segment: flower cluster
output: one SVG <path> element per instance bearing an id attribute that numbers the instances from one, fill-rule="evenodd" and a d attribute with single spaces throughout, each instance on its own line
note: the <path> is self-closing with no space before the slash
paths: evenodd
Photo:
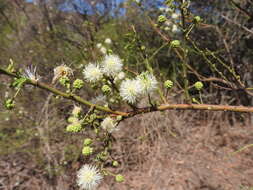
<path id="1" fill-rule="evenodd" d="M 103 75 L 102 70 L 98 64 L 95 64 L 91 63 L 87 65 L 83 71 L 84 77 L 88 82 L 97 82 L 102 79 Z"/>
<path id="2" fill-rule="evenodd" d="M 88 82 L 94 83 L 99 81 L 103 78 L 103 74 L 105 76 L 112 77 L 116 77 L 122 70 L 123 65 L 122 60 L 118 57 L 120 56 L 115 55 L 111 54 L 113 55 L 106 55 L 103 60 L 101 64 L 97 64 L 91 63 L 86 66 L 83 71 L 84 77 Z"/>
<path id="3" fill-rule="evenodd" d="M 160 27 L 166 31 L 171 31 L 173 33 L 177 34 L 181 32 L 181 30 L 178 26 L 178 23 L 180 23 L 180 18 L 181 16 L 178 10 L 173 9 L 166 7 L 162 7 L 158 10 L 160 10 L 162 14 L 159 16 L 158 17 L 158 22 L 164 25 L 160 25 L 162 26 Z M 162 23 L 161 21 L 162 18 Z"/>
<path id="4" fill-rule="evenodd" d="M 154 75 L 147 72 L 143 72 L 134 79 L 127 79 L 122 82 L 120 88 L 120 95 L 124 101 L 125 101 L 131 104 L 135 104 L 138 100 L 140 98 L 143 96 L 153 93 L 157 88 L 158 83 Z"/>

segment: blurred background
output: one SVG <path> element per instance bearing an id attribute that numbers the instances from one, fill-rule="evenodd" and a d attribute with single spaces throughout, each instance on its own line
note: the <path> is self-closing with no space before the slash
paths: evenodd
<path id="1" fill-rule="evenodd" d="M 162 82 L 168 79 L 172 80 L 175 85 L 168 95 L 169 103 L 185 103 L 183 89 L 183 66 L 175 53 L 167 43 L 171 40 L 180 40 L 187 51 L 188 68 L 187 75 L 190 87 L 197 81 L 202 81 L 204 85 L 202 95 L 203 103 L 252 106 L 253 68 L 253 0 L 196 0 L 186 1 L 190 13 L 185 21 L 185 27 L 190 26 L 193 16 L 201 16 L 202 22 L 190 32 L 190 37 L 198 48 L 209 53 L 206 58 L 195 49 L 192 44 L 185 40 L 180 23 L 179 9 L 172 10 L 167 7 L 164 0 L 142 0 L 138 1 L 128 0 L 0 0 L 0 67 L 7 67 L 12 58 L 16 68 L 23 70 L 30 66 L 36 67 L 38 74 L 42 77 L 41 81 L 50 84 L 53 77 L 53 69 L 57 66 L 65 64 L 74 70 L 75 77 L 83 79 L 82 70 L 85 65 L 102 59 L 106 51 L 119 55 L 124 61 L 126 69 L 139 73 L 144 70 L 146 58 L 152 58 L 150 62 L 158 79 Z M 117 184 L 110 177 L 106 178 L 99 189 L 122 190 L 139 190 L 143 189 L 168 190 L 192 190 L 196 189 L 211 190 L 249 190 L 253 188 L 253 154 L 252 147 L 230 157 L 231 153 L 249 144 L 253 144 L 252 115 L 235 113 L 198 111 L 167 111 L 162 113 L 152 113 L 132 118 L 121 124 L 121 130 L 115 134 L 116 141 L 112 153 L 113 157 L 121 163 L 120 168 L 113 169 L 122 173 L 126 179 L 125 183 Z M 61 99 L 51 99 L 50 93 L 28 86 L 18 95 L 15 110 L 7 111 L 3 105 L 4 99 L 13 96 L 14 92 L 10 87 L 11 78 L 1 75 L 0 82 L 0 189 L 59 189 L 63 190 L 78 189 L 75 180 L 76 171 L 87 162 L 81 155 L 82 141 L 86 135 L 70 135 L 65 133 L 66 121 L 73 107 L 73 102 Z M 88 85 L 78 94 L 88 100 L 99 94 L 91 90 Z M 189 88 L 190 97 L 199 99 L 199 93 L 193 88 Z M 168 17 L 165 23 L 159 23 L 157 19 L 161 15 Z M 183 1 L 174 1 L 175 5 L 180 5 Z"/>

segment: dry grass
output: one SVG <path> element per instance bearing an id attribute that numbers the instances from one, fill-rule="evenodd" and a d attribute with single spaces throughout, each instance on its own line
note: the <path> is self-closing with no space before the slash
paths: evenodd
<path id="1" fill-rule="evenodd" d="M 122 173 L 126 179 L 125 183 L 117 184 L 111 177 L 107 177 L 99 189 L 104 190 L 199 190 L 249 190 L 253 185 L 253 159 L 252 148 L 249 148 L 239 153 L 229 157 L 230 154 L 244 146 L 253 143 L 253 126 L 244 122 L 235 122 L 235 120 L 231 120 L 231 114 L 218 112 L 167 111 L 162 113 L 151 113 L 132 118 L 120 124 L 121 129 L 115 135 L 116 141 L 112 151 L 113 158 L 121 163 L 120 167 L 116 169 L 109 168 L 110 170 Z M 75 183 L 75 172 L 85 162 L 77 156 L 73 163 L 69 160 L 63 164 L 66 159 L 67 153 L 62 148 L 70 143 L 74 146 L 80 146 L 82 137 L 64 137 L 54 133 L 47 142 L 46 151 L 50 145 L 51 152 L 46 152 L 46 155 L 51 154 L 50 158 L 47 156 L 41 161 L 45 163 L 38 164 L 36 155 L 33 155 L 28 152 L 22 152 L 18 151 L 1 158 L 0 165 L 1 172 L 0 177 L 0 189 L 57 189 L 61 190 L 78 189 Z M 45 151 L 44 143 L 40 142 L 37 146 L 38 150 L 42 152 Z M 50 172 L 47 170 L 46 166 L 51 167 Z M 56 132 L 56 129 L 51 131 L 51 133 Z M 50 164 L 47 162 L 52 159 Z M 30 141 L 30 147 L 33 141 Z"/>

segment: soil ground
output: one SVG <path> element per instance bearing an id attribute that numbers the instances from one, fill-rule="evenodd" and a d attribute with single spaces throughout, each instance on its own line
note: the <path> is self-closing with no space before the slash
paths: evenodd
<path id="1" fill-rule="evenodd" d="M 121 163 L 120 168 L 108 168 L 109 170 L 123 174 L 126 180 L 122 183 L 115 183 L 111 177 L 106 177 L 99 190 L 253 190 L 253 146 L 236 153 L 234 152 L 248 145 L 253 144 L 253 126 L 247 122 L 231 122 L 227 114 L 217 113 L 203 113 L 181 112 L 172 111 L 164 113 L 152 113 L 130 119 L 124 122 L 120 125 L 120 129 L 115 135 L 116 142 L 111 155 Z M 32 154 L 23 152 L 18 152 L 0 157 L 0 189 L 6 190 L 19 189 L 27 189 L 31 190 L 44 189 L 55 189 L 63 190 L 78 189 L 75 183 L 75 171 L 83 164 L 81 160 L 66 166 L 67 168 L 66 172 L 61 172 L 50 179 L 50 176 L 46 175 L 45 168 L 38 167 L 36 160 Z"/>

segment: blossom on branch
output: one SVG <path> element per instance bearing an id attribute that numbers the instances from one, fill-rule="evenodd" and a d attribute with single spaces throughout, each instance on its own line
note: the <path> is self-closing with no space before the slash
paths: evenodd
<path id="1" fill-rule="evenodd" d="M 77 183 L 80 187 L 81 189 L 86 190 L 95 190 L 98 186 L 103 178 L 103 177 L 98 170 L 96 166 L 92 166 L 92 165 L 85 164 L 77 173 Z"/>
<path id="2" fill-rule="evenodd" d="M 84 77 L 88 82 L 96 82 L 102 79 L 103 75 L 102 71 L 98 64 L 93 64 L 91 63 L 89 64 L 85 67 L 83 71 Z"/>
<path id="3" fill-rule="evenodd" d="M 113 77 L 115 76 L 122 71 L 122 65 L 123 67 L 122 60 L 118 57 L 120 56 L 114 55 L 106 55 L 103 61 L 102 66 L 103 71 L 106 76 Z"/>

